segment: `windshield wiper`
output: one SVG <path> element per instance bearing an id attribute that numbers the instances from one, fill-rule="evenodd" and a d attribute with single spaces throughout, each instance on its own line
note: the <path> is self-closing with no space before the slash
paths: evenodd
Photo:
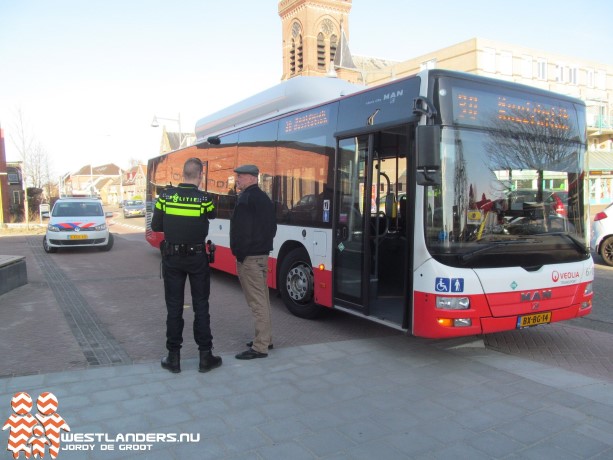
<path id="1" fill-rule="evenodd" d="M 564 232 L 554 232 L 550 233 L 544 234 L 544 236 L 559 236 L 571 241 L 576 248 L 582 253 L 587 254 L 588 252 L 584 244 L 583 244 L 578 240 L 572 236 L 568 233 Z"/>
<path id="2" fill-rule="evenodd" d="M 503 240 L 489 241 L 485 246 L 475 249 L 475 250 L 458 255 L 459 260 L 462 262 L 466 262 L 471 259 L 476 255 L 490 250 L 501 246 L 534 242 L 537 241 L 532 238 L 521 238 L 523 239 Z"/>

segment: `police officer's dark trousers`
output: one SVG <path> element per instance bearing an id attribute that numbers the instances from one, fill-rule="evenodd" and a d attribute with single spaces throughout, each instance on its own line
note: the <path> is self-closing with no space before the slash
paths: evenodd
<path id="1" fill-rule="evenodd" d="M 184 306 L 184 295 L 186 279 L 189 276 L 194 316 L 193 331 L 195 341 L 200 351 L 208 351 L 212 349 L 212 336 L 210 326 L 209 304 L 210 284 L 210 270 L 206 253 L 200 253 L 191 255 L 164 255 L 163 260 L 163 272 L 165 292 L 165 297 L 167 308 L 167 339 L 166 346 L 169 351 L 179 351 L 183 341 L 182 335 L 184 324 L 183 316 Z"/>

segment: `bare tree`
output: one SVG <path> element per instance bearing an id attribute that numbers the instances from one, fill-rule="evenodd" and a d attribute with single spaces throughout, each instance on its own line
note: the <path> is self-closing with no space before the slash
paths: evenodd
<path id="1" fill-rule="evenodd" d="M 502 116 L 499 112 L 492 116 L 490 138 L 486 148 L 491 160 L 490 170 L 535 170 L 538 174 L 537 187 L 539 200 L 542 200 L 543 176 L 545 169 L 552 168 L 562 171 L 575 171 L 577 167 L 576 162 L 577 137 L 571 120 L 569 120 L 567 112 L 561 109 L 540 110 L 528 113 L 520 108 L 507 108 Z"/>
<path id="2" fill-rule="evenodd" d="M 47 153 L 41 144 L 36 139 L 32 133 L 33 129 L 29 126 L 22 110 L 18 108 L 15 113 L 15 122 L 9 136 L 19 155 L 22 162 L 22 173 L 23 187 L 25 196 L 24 201 L 24 213 L 26 224 L 29 224 L 29 207 L 27 190 L 28 186 L 41 189 L 50 181 L 50 163 Z"/>
<path id="3" fill-rule="evenodd" d="M 29 157 L 27 174 L 29 175 L 32 187 L 43 188 L 43 185 L 50 181 L 49 172 L 50 168 L 48 156 L 46 151 L 40 143 L 36 141 L 33 146 Z"/>

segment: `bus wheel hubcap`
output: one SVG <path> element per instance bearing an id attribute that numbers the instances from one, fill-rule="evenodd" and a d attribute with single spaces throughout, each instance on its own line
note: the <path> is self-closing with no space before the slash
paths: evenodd
<path id="1" fill-rule="evenodd" d="M 309 274 L 304 266 L 293 267 L 288 274 L 286 283 L 287 291 L 291 298 L 295 301 L 303 301 L 307 295 L 311 283 L 309 281 Z"/>

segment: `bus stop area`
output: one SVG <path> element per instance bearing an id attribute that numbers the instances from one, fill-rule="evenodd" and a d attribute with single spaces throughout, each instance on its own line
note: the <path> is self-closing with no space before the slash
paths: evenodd
<path id="1" fill-rule="evenodd" d="M 335 311 L 313 322 L 293 317 L 271 290 L 274 348 L 266 359 L 240 361 L 233 358 L 252 337 L 252 320 L 237 280 L 225 274 L 212 273 L 211 315 L 215 352 L 224 358 L 222 367 L 206 374 L 197 373 L 197 352 L 191 334 L 191 310 L 186 308 L 181 374 L 171 374 L 160 367 L 159 360 L 164 353 L 164 303 L 158 252 L 143 241 L 141 235 L 116 235 L 114 250 L 107 253 L 90 250 L 44 254 L 41 235 L 0 237 L 0 254 L 26 257 L 28 283 L 0 296 L 0 403 L 6 420 L 12 413 L 11 399 L 16 392 L 27 392 L 35 402 L 31 414 L 36 413 L 38 396 L 50 391 L 57 399 L 57 412 L 70 428 L 60 446 L 59 458 L 113 458 L 310 459 L 436 459 L 538 458 L 545 459 L 613 458 L 613 334 L 579 327 L 571 322 L 487 336 L 447 340 L 432 340 L 409 337 L 399 331 Z M 9 431 L 2 431 L 1 444 L 8 441 Z"/>

